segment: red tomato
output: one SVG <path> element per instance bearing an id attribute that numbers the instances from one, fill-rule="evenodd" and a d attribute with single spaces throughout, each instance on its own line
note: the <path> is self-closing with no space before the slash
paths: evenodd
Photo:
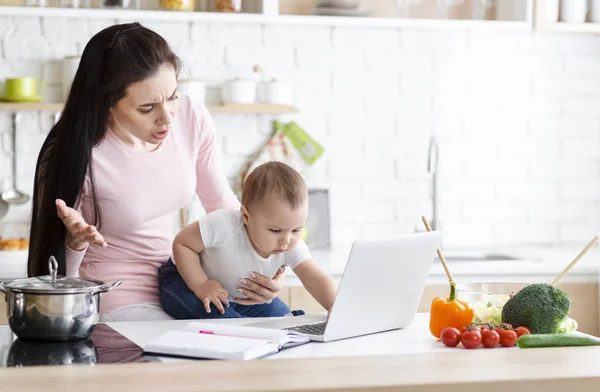
<path id="1" fill-rule="evenodd" d="M 451 327 L 446 327 L 448 328 L 443 329 L 441 333 L 440 338 L 443 344 L 448 347 L 456 347 L 460 343 L 461 339 L 461 335 L 459 330 L 455 328 Z"/>
<path id="2" fill-rule="evenodd" d="M 482 325 L 480 328 L 480 329 L 482 332 L 490 329 L 488 325 Z"/>
<path id="3" fill-rule="evenodd" d="M 500 336 L 498 332 L 494 330 L 485 330 L 487 331 L 482 331 L 482 345 L 486 348 L 494 348 L 498 345 L 500 340 Z"/>
<path id="4" fill-rule="evenodd" d="M 482 338 L 481 331 L 475 329 L 473 330 L 465 330 L 462 335 L 461 341 L 464 347 L 468 349 L 472 349 L 477 348 L 481 344 Z"/>
<path id="5" fill-rule="evenodd" d="M 516 332 L 513 330 L 503 330 L 499 332 L 500 338 L 500 344 L 505 347 L 513 347 L 516 343 L 518 337 Z"/>
<path id="6" fill-rule="evenodd" d="M 523 336 L 521 335 L 526 335 L 531 334 L 530 330 L 526 327 L 524 326 L 520 326 L 516 328 L 515 327 L 515 332 L 516 332 L 518 337 Z"/>
<path id="7" fill-rule="evenodd" d="M 501 331 L 508 330 L 512 330 L 512 327 L 507 324 L 502 324 L 497 326 L 496 327 L 495 325 L 494 330 L 500 334 Z"/>

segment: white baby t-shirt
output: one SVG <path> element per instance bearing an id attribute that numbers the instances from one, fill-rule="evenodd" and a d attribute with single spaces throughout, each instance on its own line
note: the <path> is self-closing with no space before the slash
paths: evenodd
<path id="1" fill-rule="evenodd" d="M 250 272 L 257 272 L 265 276 L 272 278 L 283 264 L 293 268 L 312 257 L 305 242 L 300 240 L 292 250 L 278 254 L 271 255 L 266 258 L 261 257 L 252 246 L 243 223 L 240 210 L 236 209 L 222 210 L 215 211 L 204 216 L 199 219 L 199 226 L 205 249 L 200 255 L 202 267 L 209 278 L 218 281 L 227 291 L 229 295 L 228 300 L 233 302 L 233 298 L 246 298 L 243 294 L 237 291 L 241 286 L 240 279 L 249 277 Z"/>

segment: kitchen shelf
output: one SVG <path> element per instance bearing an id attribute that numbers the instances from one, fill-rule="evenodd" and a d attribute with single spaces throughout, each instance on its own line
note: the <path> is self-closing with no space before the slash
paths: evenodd
<path id="1" fill-rule="evenodd" d="M 545 8 L 548 4 L 543 1 L 537 0 L 535 3 L 535 30 L 541 32 L 573 33 L 600 33 L 600 24 L 588 22 L 583 23 L 553 22 L 547 21 L 544 16 L 546 12 Z"/>
<path id="2" fill-rule="evenodd" d="M 297 112 L 298 109 L 290 105 L 268 104 L 238 104 L 228 103 L 230 104 L 206 106 L 210 113 L 247 114 L 281 114 Z"/>
<path id="3" fill-rule="evenodd" d="M 197 22 L 201 21 L 217 23 L 241 23 L 287 25 L 375 27 L 442 29 L 509 31 L 532 31 L 532 25 L 530 21 L 460 20 L 391 18 L 377 17 L 314 16 L 310 15 L 272 15 L 240 13 L 192 12 L 145 10 L 98 9 L 34 7 L 0 6 L 0 15 L 7 16 L 35 16 L 77 18 L 94 18 L 113 19 L 122 21 L 139 20 L 184 21 Z"/>
<path id="4" fill-rule="evenodd" d="M 600 33 L 600 23 L 592 23 L 588 22 L 584 23 L 569 23 L 563 22 L 549 23 L 539 23 L 536 27 L 536 31 L 553 32 L 580 33 Z"/>
<path id="5" fill-rule="evenodd" d="M 225 104 L 223 105 L 211 105 L 207 106 L 209 112 L 216 114 L 218 113 L 235 114 L 280 114 L 297 112 L 299 110 L 293 106 L 289 105 L 263 104 Z M 62 111 L 63 105 L 62 103 L 14 103 L 0 102 L 0 111 L 16 112 L 25 111 L 33 111 L 58 112 Z"/>
<path id="6" fill-rule="evenodd" d="M 10 112 L 21 111 L 40 111 L 59 112 L 62 110 L 63 104 L 59 103 L 16 103 L 0 102 L 0 111 L 6 111 Z"/>

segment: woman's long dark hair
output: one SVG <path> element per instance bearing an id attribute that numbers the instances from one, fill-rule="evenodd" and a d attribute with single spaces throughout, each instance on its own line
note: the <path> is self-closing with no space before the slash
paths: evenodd
<path id="1" fill-rule="evenodd" d="M 55 202 L 59 197 L 70 207 L 76 206 L 80 201 L 86 175 L 90 176 L 94 220 L 87 223 L 96 225 L 101 230 L 101 213 L 95 188 L 91 161 L 93 147 L 99 144 L 105 134 L 109 109 L 125 96 L 127 86 L 152 76 L 163 64 L 171 64 L 178 73 L 181 63 L 161 36 L 137 23 L 127 23 L 108 27 L 99 32 L 89 41 L 84 50 L 60 119 L 51 129 L 42 147 L 37 160 L 34 183 L 33 205 L 28 262 L 28 276 L 48 275 L 48 258 L 54 254 L 59 264 L 59 274 L 66 275 L 65 254 L 65 242 L 66 228 L 57 214 Z"/>

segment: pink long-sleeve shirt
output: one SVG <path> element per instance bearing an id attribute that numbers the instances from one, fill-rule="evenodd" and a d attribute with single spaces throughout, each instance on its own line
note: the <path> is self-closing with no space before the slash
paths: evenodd
<path id="1" fill-rule="evenodd" d="M 123 280 L 122 285 L 101 296 L 100 313 L 107 313 L 122 306 L 143 303 L 159 303 L 158 276 L 158 267 L 171 256 L 173 235 L 173 213 L 186 206 L 196 192 L 206 212 L 239 206 L 239 201 L 231 189 L 222 170 L 218 151 L 215 145 L 215 127 L 206 107 L 193 101 L 185 95 L 181 95 L 179 107 L 170 133 L 157 150 L 149 153 L 135 151 L 126 145 L 108 128 L 101 143 L 93 149 L 92 163 L 97 196 L 101 211 L 102 225 L 100 231 L 109 246 L 104 248 L 92 245 L 83 251 L 74 251 L 66 247 L 67 276 L 72 276 L 79 272 L 80 277 L 100 280 L 109 284 L 117 280 Z M 85 182 L 79 209 L 87 223 L 93 221 L 93 203 L 89 175 Z"/>

